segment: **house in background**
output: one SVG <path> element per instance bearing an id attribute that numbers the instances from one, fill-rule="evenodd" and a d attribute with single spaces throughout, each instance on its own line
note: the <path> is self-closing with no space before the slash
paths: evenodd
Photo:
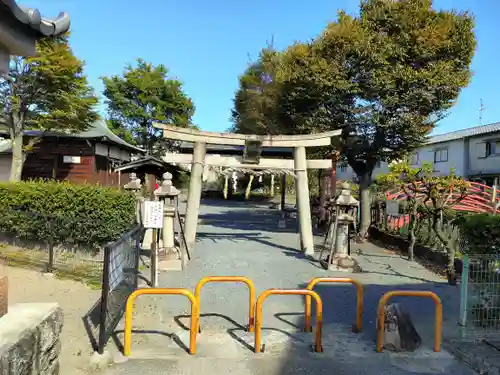
<path id="1" fill-rule="evenodd" d="M 434 166 L 434 174 L 439 175 L 447 175 L 452 167 L 456 174 L 469 180 L 480 182 L 489 185 L 498 185 L 500 181 L 500 123 L 493 123 L 487 125 L 479 126 L 433 136 L 429 137 L 425 145 L 414 152 L 410 158 L 411 165 L 415 167 L 421 166 L 425 162 L 431 162 Z M 355 180 L 355 174 L 348 165 L 340 163 L 337 167 L 337 179 L 342 180 Z M 387 173 L 389 165 L 383 161 L 374 171 L 371 178 L 375 179 L 377 175 Z"/>
<path id="2" fill-rule="evenodd" d="M 129 180 L 128 176 L 122 176 L 121 171 L 115 171 L 114 168 L 131 160 L 132 155 L 140 155 L 145 154 L 143 150 L 124 141 L 111 131 L 103 120 L 98 120 L 90 128 L 83 132 L 74 134 L 65 134 L 45 132 L 33 130 L 25 131 L 24 136 L 25 144 L 33 137 L 39 138 L 32 151 L 28 152 L 24 165 L 22 176 L 22 180 L 39 178 L 48 179 L 66 180 L 76 183 L 97 183 L 102 185 L 119 187 Z M 0 181 L 8 181 L 11 167 L 11 140 L 5 138 L 0 141 Z M 3 136 L 8 137 L 7 132 Z"/>
<path id="3" fill-rule="evenodd" d="M 15 0 L 0 0 L 0 74 L 7 74 L 9 70 L 10 55 L 29 57 L 36 55 L 36 42 L 42 38 L 64 34 L 69 30 L 70 24 L 69 16 L 65 13 L 60 13 L 56 19 L 47 19 L 42 17 L 37 9 L 27 8 L 19 6 Z"/>

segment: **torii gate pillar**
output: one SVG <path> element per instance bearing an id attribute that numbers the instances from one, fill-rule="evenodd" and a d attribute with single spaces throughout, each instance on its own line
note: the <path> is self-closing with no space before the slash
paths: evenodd
<path id="1" fill-rule="evenodd" d="M 308 182 L 306 150 L 304 146 L 294 148 L 294 159 L 296 182 L 296 190 L 298 213 L 298 217 L 300 229 L 300 237 L 302 249 L 305 255 L 312 256 L 314 255 L 314 241 L 313 236 L 310 203 Z"/>
<path id="2" fill-rule="evenodd" d="M 190 142 L 195 143 L 193 155 L 169 153 L 164 156 L 163 160 L 170 163 L 191 164 L 191 173 L 185 221 L 185 232 L 187 247 L 192 251 L 196 242 L 196 232 L 201 198 L 203 169 L 205 164 L 219 166 L 226 166 L 231 167 L 238 166 L 251 169 L 291 169 L 295 171 L 297 191 L 298 220 L 300 227 L 300 239 L 302 251 L 309 256 L 314 256 L 314 246 L 309 193 L 307 168 L 320 169 L 328 169 L 332 167 L 331 160 L 306 160 L 306 147 L 327 146 L 331 144 L 331 138 L 341 134 L 340 130 L 316 134 L 302 135 L 294 135 L 264 136 L 208 132 L 155 123 L 155 127 L 163 130 L 163 136 L 168 139 Z M 212 144 L 244 146 L 249 141 L 258 141 L 264 147 L 281 147 L 294 149 L 294 160 L 278 159 L 260 159 L 259 164 L 244 164 L 241 157 L 224 158 L 213 155 L 206 156 L 206 144 Z"/>
<path id="3" fill-rule="evenodd" d="M 193 249 L 196 242 L 197 223 L 198 223 L 200 205 L 202 189 L 202 181 L 206 150 L 206 143 L 199 142 L 194 145 L 193 155 L 190 178 L 186 211 L 185 222 L 185 234 L 187 246 L 189 250 Z"/>

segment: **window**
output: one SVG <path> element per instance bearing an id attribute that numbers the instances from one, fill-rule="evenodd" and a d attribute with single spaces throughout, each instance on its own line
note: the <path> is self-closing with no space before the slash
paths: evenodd
<path id="1" fill-rule="evenodd" d="M 340 172 L 347 172 L 347 164 L 341 164 L 340 167 Z"/>
<path id="2" fill-rule="evenodd" d="M 434 161 L 435 163 L 442 162 L 447 162 L 448 160 L 448 149 L 446 148 L 441 148 L 443 149 L 438 149 L 434 151 Z"/>
<path id="3" fill-rule="evenodd" d="M 484 150 L 481 152 L 482 156 L 479 156 L 485 158 L 489 156 L 496 155 L 500 155 L 500 140 L 490 140 L 483 144 Z"/>
<path id="4" fill-rule="evenodd" d="M 410 164 L 413 165 L 418 165 L 419 163 L 419 156 L 418 152 L 413 153 L 410 157 Z"/>

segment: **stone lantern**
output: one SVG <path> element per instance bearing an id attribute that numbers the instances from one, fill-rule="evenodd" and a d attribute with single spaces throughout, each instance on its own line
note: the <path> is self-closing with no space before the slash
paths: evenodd
<path id="1" fill-rule="evenodd" d="M 357 222 L 357 214 L 359 203 L 351 194 L 350 184 L 344 182 L 341 186 L 341 192 L 335 201 L 336 211 L 336 219 L 335 242 L 333 248 L 333 254 L 329 260 L 329 265 L 328 269 L 335 270 L 351 271 L 354 269 L 356 262 L 349 256 L 349 227 Z"/>
<path id="2" fill-rule="evenodd" d="M 172 183 L 172 174 L 168 172 L 163 174 L 163 181 L 161 186 L 154 192 L 156 197 L 164 202 L 164 214 L 162 234 L 162 239 L 163 245 L 159 252 L 159 256 L 164 259 L 177 254 L 178 250 L 175 243 L 175 232 L 174 225 L 177 207 L 177 198 L 180 194 L 180 192 Z"/>
<path id="3" fill-rule="evenodd" d="M 143 199 L 140 194 L 142 185 L 141 184 L 141 180 L 139 179 L 135 173 L 131 173 L 130 176 L 130 180 L 127 184 L 123 185 L 125 190 L 133 192 L 135 195 L 137 200 L 136 211 L 136 217 L 137 223 L 141 223 L 142 221 L 141 212 L 141 208 Z"/>

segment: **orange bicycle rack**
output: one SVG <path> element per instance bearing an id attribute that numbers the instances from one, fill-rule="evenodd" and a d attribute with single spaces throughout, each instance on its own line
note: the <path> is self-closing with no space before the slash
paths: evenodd
<path id="1" fill-rule="evenodd" d="M 255 343 L 254 347 L 255 353 L 260 353 L 261 351 L 262 316 L 263 304 L 268 297 L 272 295 L 305 295 L 314 298 L 316 302 L 316 322 L 315 345 L 314 347 L 316 352 L 323 352 L 322 343 L 323 303 L 320 297 L 315 291 L 304 289 L 268 289 L 261 294 L 258 298 L 256 304 Z"/>
<path id="2" fill-rule="evenodd" d="M 191 301 L 191 319 L 189 353 L 193 355 L 196 354 L 196 327 L 198 327 L 199 321 L 199 307 L 196 299 L 190 290 L 182 288 L 146 288 L 144 289 L 138 289 L 131 293 L 127 300 L 125 312 L 124 344 L 124 355 L 129 357 L 131 350 L 132 322 L 132 315 L 134 302 L 137 297 L 141 295 L 184 295 Z"/>
<path id="3" fill-rule="evenodd" d="M 196 286 L 195 291 L 195 296 L 198 307 L 200 307 L 201 303 L 201 290 L 204 285 L 210 282 L 235 282 L 244 283 L 248 286 L 249 292 L 249 318 L 248 331 L 253 333 L 254 329 L 254 309 L 256 294 L 254 285 L 252 281 L 246 277 L 242 276 L 209 276 L 200 280 Z M 198 316 L 197 331 L 201 332 L 200 322 Z"/>
<path id="4" fill-rule="evenodd" d="M 428 291 L 402 291 L 390 291 L 384 294 L 379 300 L 377 314 L 377 352 L 382 352 L 383 347 L 383 343 L 385 323 L 385 307 L 387 303 L 392 297 L 399 296 L 422 297 L 426 297 L 432 299 L 435 304 L 435 327 L 434 348 L 434 352 L 440 352 L 441 339 L 442 335 L 442 321 L 443 317 L 442 304 L 440 298 L 435 293 Z"/>
<path id="5" fill-rule="evenodd" d="M 354 332 L 358 333 L 362 331 L 363 307 L 363 287 L 361 283 L 351 278 L 322 277 L 318 277 L 312 279 L 309 283 L 306 289 L 311 291 L 318 283 L 349 283 L 355 286 L 357 291 L 357 309 L 356 322 L 353 328 Z M 305 332 L 312 332 L 311 321 L 311 296 L 306 294 L 305 309 Z"/>

